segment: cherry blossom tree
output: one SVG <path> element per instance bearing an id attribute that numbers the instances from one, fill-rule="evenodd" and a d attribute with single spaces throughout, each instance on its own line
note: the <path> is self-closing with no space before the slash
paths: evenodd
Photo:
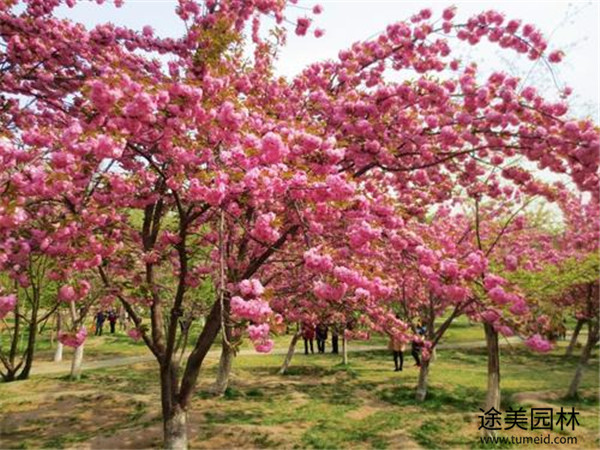
<path id="1" fill-rule="evenodd" d="M 60 1 L 25 0 L 1 5 L 3 122 L 8 130 L 2 158 L 17 169 L 1 175 L 6 190 L 15 185 L 23 192 L 3 198 L 0 221 L 11 232 L 22 233 L 27 201 L 57 210 L 51 222 L 55 240 L 51 245 L 58 262 L 51 277 L 58 283 L 58 296 L 72 307 L 86 296 L 80 286 L 94 275 L 100 278 L 99 298 L 116 299 L 135 323 L 130 335 L 142 339 L 159 364 L 165 448 L 187 448 L 187 412 L 205 356 L 221 331 L 225 352 L 230 351 L 235 332 L 244 327 L 258 351 L 269 352 L 274 342 L 268 337 L 277 312 L 294 321 L 321 308 L 342 321 L 357 313 L 363 326 L 408 340 L 413 338 L 409 324 L 396 318 L 391 299 L 403 279 L 390 272 L 389 247 L 418 268 L 409 307 L 419 309 L 429 294 L 456 305 L 477 291 L 468 284 L 485 275 L 485 248 L 478 248 L 462 261 L 450 244 L 459 225 L 427 224 L 427 215 L 461 188 L 477 201 L 483 193 L 497 199 L 517 193 L 549 195 L 548 187 L 537 179 L 535 172 L 504 161 L 520 155 L 544 168 L 570 176 L 580 190 L 598 194 L 598 132 L 590 121 L 568 120 L 566 102 L 549 102 L 532 87 L 521 88 L 518 79 L 499 72 L 481 81 L 475 64 L 453 60 L 448 35 L 475 46 L 484 38 L 504 49 L 558 63 L 562 53 L 549 51 L 542 35 L 534 27 L 489 11 L 458 24 L 453 7 L 444 11 L 440 26 L 426 8 L 407 21 L 391 24 L 382 35 L 342 51 L 336 60 L 313 64 L 291 81 L 272 76 L 277 47 L 285 41 L 285 21 L 293 19 L 296 33 L 304 36 L 312 26 L 312 16 L 293 17 L 280 0 L 179 0 L 176 11 L 188 31 L 179 39 L 156 37 L 150 25 L 139 32 L 105 23 L 92 29 L 52 16 Z M 206 312 L 205 324 L 188 357 L 182 360 L 183 324 L 196 311 Z M 294 280 L 284 279 L 286 267 L 303 267 L 302 299 L 292 300 Z M 494 287 L 483 285 L 482 293 L 498 303 L 519 303 L 496 282 Z M 82 348 L 84 332 L 74 328 L 62 340 Z M 1 312 L 14 309 L 14 292 L 2 292 Z M 387 77 L 390 72 L 417 73 L 412 81 L 396 82 Z M 275 17 L 275 26 L 267 39 L 260 25 L 264 16 Z M 214 285 L 214 297 L 207 305 L 201 291 L 205 285 Z M 489 327 L 491 345 L 498 340 L 495 328 Z M 497 169 L 489 176 L 483 177 L 489 167 Z"/>

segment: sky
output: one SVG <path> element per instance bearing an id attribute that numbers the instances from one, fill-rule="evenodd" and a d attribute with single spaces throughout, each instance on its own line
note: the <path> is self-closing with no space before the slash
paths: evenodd
<path id="1" fill-rule="evenodd" d="M 465 61 L 476 61 L 482 74 L 501 69 L 523 78 L 544 90 L 547 96 L 558 98 L 559 87 L 570 86 L 575 91 L 570 101 L 573 114 L 582 117 L 590 117 L 600 124 L 598 106 L 600 86 L 599 62 L 600 50 L 600 1 L 548 1 L 506 0 L 502 2 L 464 0 L 460 1 L 437 0 L 421 1 L 389 0 L 324 0 L 317 2 L 299 0 L 298 7 L 289 8 L 288 16 L 291 20 L 303 15 L 317 3 L 323 6 L 323 13 L 314 17 L 314 25 L 325 30 L 325 35 L 319 39 L 312 36 L 298 37 L 293 32 L 289 34 L 288 44 L 281 52 L 277 65 L 277 73 L 289 77 L 294 76 L 310 63 L 336 57 L 340 50 L 350 47 L 353 42 L 370 39 L 386 29 L 388 24 L 405 19 L 425 7 L 432 8 L 435 17 L 439 17 L 443 8 L 456 4 L 458 20 L 485 10 L 494 9 L 504 13 L 508 19 L 514 18 L 536 25 L 548 39 L 550 49 L 562 49 L 566 54 L 562 64 L 552 65 L 552 71 L 542 63 L 535 63 L 511 51 L 501 51 L 495 46 L 488 43 L 472 47 L 456 41 L 459 55 Z M 89 27 L 108 21 L 140 30 L 145 25 L 151 25 L 159 36 L 180 36 L 184 31 L 183 25 L 174 12 L 175 0 L 125 0 L 125 5 L 118 9 L 108 2 L 101 7 L 91 2 L 81 2 L 73 9 L 61 8 L 58 14 L 83 23 Z"/>

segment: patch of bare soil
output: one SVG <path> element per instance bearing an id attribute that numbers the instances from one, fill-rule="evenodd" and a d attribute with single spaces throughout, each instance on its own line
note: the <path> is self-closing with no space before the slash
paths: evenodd
<path id="1" fill-rule="evenodd" d="M 417 444 L 406 432 L 405 430 L 396 430 L 385 434 L 385 436 L 389 443 L 389 447 L 392 449 L 396 449 L 411 450 L 421 449 L 422 447 Z"/>
<path id="2" fill-rule="evenodd" d="M 0 427 L 0 440 L 3 448 L 13 448 L 25 445 L 36 447 L 85 447 L 89 439 L 97 436 L 110 435 L 121 428 L 129 426 L 129 418 L 138 422 L 148 421 L 151 416 L 148 412 L 150 402 L 156 400 L 152 395 L 133 394 L 129 395 L 111 391 L 110 387 L 89 385 L 85 383 L 74 384 L 56 379 L 35 379 L 2 384 Z M 101 448 L 121 448 L 117 445 Z"/>
<path id="3" fill-rule="evenodd" d="M 111 432 L 104 433 L 100 432 L 92 438 L 84 443 L 80 443 L 71 447 L 72 450 L 93 450 L 116 449 L 139 449 L 160 448 L 162 441 L 162 424 L 160 415 L 156 414 L 144 425 L 124 428 Z"/>
<path id="4" fill-rule="evenodd" d="M 529 392 L 523 392 L 513 395 L 513 399 L 515 403 L 532 405 L 536 407 L 552 407 L 555 406 L 547 402 L 556 400 L 560 397 L 557 393 L 538 391 L 531 391 Z"/>

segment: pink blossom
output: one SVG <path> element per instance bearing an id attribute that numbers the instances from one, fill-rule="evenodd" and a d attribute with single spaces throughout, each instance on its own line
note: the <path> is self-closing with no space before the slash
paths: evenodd
<path id="1" fill-rule="evenodd" d="M 255 325 L 253 324 L 248 326 L 247 329 L 249 337 L 252 341 L 257 341 L 265 339 L 269 336 L 270 327 L 266 322 L 261 324 Z"/>
<path id="2" fill-rule="evenodd" d="M 513 303 L 509 309 L 509 311 L 513 314 L 517 316 L 526 314 L 526 313 L 530 311 L 526 303 L 522 299 Z"/>
<path id="3" fill-rule="evenodd" d="M 350 286 L 357 287 L 365 286 L 365 281 L 358 271 L 350 269 L 346 267 L 342 266 L 337 266 L 333 271 L 334 276 L 341 282 L 346 284 Z"/>
<path id="4" fill-rule="evenodd" d="M 335 302 L 340 301 L 346 292 L 347 288 L 347 285 L 343 283 L 336 285 L 335 286 L 321 281 L 315 283 L 313 290 L 315 294 L 319 299 L 333 301 Z"/>
<path id="5" fill-rule="evenodd" d="M 274 345 L 274 341 L 270 339 L 266 339 L 257 344 L 255 344 L 255 350 L 260 353 L 269 353 L 272 349 Z"/>
<path id="6" fill-rule="evenodd" d="M 269 131 L 261 140 L 261 159 L 264 164 L 273 164 L 280 163 L 288 153 L 288 149 L 279 135 Z"/>
<path id="7" fill-rule="evenodd" d="M 332 200 L 341 201 L 345 200 L 353 194 L 354 190 L 354 184 L 349 182 L 345 180 L 343 176 L 337 174 L 335 175 L 328 175 L 326 179 L 326 184 L 328 188 L 328 192 Z"/>
<path id="8" fill-rule="evenodd" d="M 313 270 L 319 272 L 326 273 L 332 270 L 333 266 L 333 261 L 330 255 L 325 254 L 325 255 L 320 254 L 320 249 L 317 247 L 309 249 L 305 252 L 303 256 L 305 265 L 308 269 Z"/>
<path id="9" fill-rule="evenodd" d="M 469 291 L 465 287 L 453 285 L 445 286 L 445 294 L 448 299 L 454 303 L 459 303 L 465 301 L 469 295 Z"/>
<path id="10" fill-rule="evenodd" d="M 459 274 L 459 269 L 456 260 L 450 259 L 446 259 L 441 261 L 440 266 L 440 271 L 442 275 L 452 279 L 456 278 Z"/>
<path id="11" fill-rule="evenodd" d="M 273 312 L 268 303 L 260 299 L 254 299 L 246 301 L 238 296 L 232 297 L 230 302 L 232 315 L 239 319 L 252 321 L 258 323 L 266 321 Z"/>
<path id="12" fill-rule="evenodd" d="M 442 16 L 445 21 L 449 21 L 453 19 L 456 13 L 456 7 L 452 6 L 443 10 Z"/>
<path id="13" fill-rule="evenodd" d="M 501 316 L 496 310 L 487 310 L 483 312 L 482 311 L 481 316 L 482 318 L 485 322 L 492 323 L 496 322 Z"/>
<path id="14" fill-rule="evenodd" d="M 252 235 L 257 239 L 264 242 L 269 243 L 273 243 L 279 239 L 280 235 L 278 231 L 274 227 L 273 229 L 272 223 L 275 218 L 275 213 L 268 213 L 262 214 L 257 217 L 254 227 L 252 231 Z"/>
<path id="15" fill-rule="evenodd" d="M 422 276 L 426 278 L 431 279 L 435 278 L 435 273 L 431 267 L 423 264 L 422 263 L 419 267 L 419 272 Z"/>
<path id="16" fill-rule="evenodd" d="M 505 304 L 509 302 L 510 300 L 507 295 L 507 294 L 502 287 L 498 286 L 496 286 L 488 291 L 489 296 L 495 303 L 500 304 Z"/>
<path id="17" fill-rule="evenodd" d="M 62 332 L 64 331 L 59 332 L 58 339 L 63 345 L 74 348 L 81 346 L 84 342 L 87 336 L 87 330 L 85 327 L 81 327 L 76 333 L 68 332 Z"/>
<path id="18" fill-rule="evenodd" d="M 517 269 L 518 265 L 518 260 L 516 256 L 512 255 L 507 255 L 504 260 L 504 264 L 507 271 L 514 271 Z"/>
<path id="19" fill-rule="evenodd" d="M 484 287 L 488 290 L 490 290 L 507 282 L 504 278 L 503 278 L 493 274 L 488 274 L 485 276 L 484 283 Z"/>
<path id="20" fill-rule="evenodd" d="M 127 331 L 128 336 L 132 338 L 133 340 L 137 341 L 141 339 L 142 338 L 142 334 L 141 331 L 136 328 L 132 328 Z"/>
<path id="21" fill-rule="evenodd" d="M 437 258 L 434 251 L 424 246 L 418 246 L 415 250 L 417 254 L 419 259 L 419 263 L 423 265 L 433 266 L 437 262 Z"/>
<path id="22" fill-rule="evenodd" d="M 504 336 L 509 337 L 514 335 L 515 334 L 513 330 L 513 329 L 508 326 L 504 325 L 495 325 L 494 327 L 496 331 Z"/>
<path id="23" fill-rule="evenodd" d="M 308 29 L 311 23 L 311 19 L 304 17 L 300 17 L 302 18 L 298 18 L 296 27 L 295 32 L 297 35 L 302 36 L 306 35 Z"/>
<path id="24" fill-rule="evenodd" d="M 0 296 L 0 318 L 4 318 L 7 314 L 13 310 L 17 302 L 17 298 L 15 294 L 8 294 L 10 295 Z"/>
<path id="25" fill-rule="evenodd" d="M 250 280 L 244 280 L 239 283 L 239 287 L 241 294 L 245 297 L 258 297 L 264 293 L 264 288 L 261 283 L 258 279 L 252 279 Z"/>
<path id="26" fill-rule="evenodd" d="M 527 339 L 525 342 L 526 346 L 535 351 L 543 353 L 551 351 L 553 347 L 551 343 L 545 339 L 540 336 L 539 334 L 535 334 Z"/>
<path id="27" fill-rule="evenodd" d="M 554 63 L 558 63 L 562 61 L 564 54 L 562 51 L 558 50 L 556 51 L 554 51 L 549 54 L 548 57 L 549 62 Z"/>
<path id="28" fill-rule="evenodd" d="M 58 298 L 60 301 L 67 302 L 72 302 L 76 300 L 77 300 L 77 294 L 75 290 L 72 286 L 68 285 L 63 285 L 59 290 L 58 294 Z"/>
<path id="29" fill-rule="evenodd" d="M 381 230 L 371 227 L 369 223 L 364 221 L 357 225 L 353 226 L 349 233 L 349 240 L 350 244 L 353 248 L 357 248 L 363 246 L 368 242 L 380 236 Z"/>

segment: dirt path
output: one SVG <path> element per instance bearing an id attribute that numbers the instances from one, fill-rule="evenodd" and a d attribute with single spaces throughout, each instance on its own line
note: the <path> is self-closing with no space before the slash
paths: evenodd
<path id="1" fill-rule="evenodd" d="M 149 354 L 136 356 L 114 358 L 102 360 L 83 362 L 82 371 L 133 365 L 140 363 L 145 363 L 155 361 L 154 355 Z M 43 375 L 69 373 L 71 361 L 65 360 L 59 363 L 51 362 L 47 361 L 37 362 L 32 369 L 32 375 Z M 448 349 L 479 348 L 485 348 L 485 341 L 482 340 L 451 344 L 439 344 L 437 348 L 441 350 Z M 371 346 L 365 346 L 349 347 L 348 352 L 352 353 L 382 350 L 386 350 L 387 346 L 376 345 Z M 245 356 L 259 356 L 262 354 L 250 349 L 242 349 L 239 354 Z M 511 337 L 500 342 L 500 345 L 507 345 L 519 343 L 520 339 L 516 337 Z M 207 359 L 218 359 L 220 355 L 220 350 L 211 350 L 207 355 Z M 287 348 L 274 349 L 270 354 L 283 355 L 287 354 Z"/>

